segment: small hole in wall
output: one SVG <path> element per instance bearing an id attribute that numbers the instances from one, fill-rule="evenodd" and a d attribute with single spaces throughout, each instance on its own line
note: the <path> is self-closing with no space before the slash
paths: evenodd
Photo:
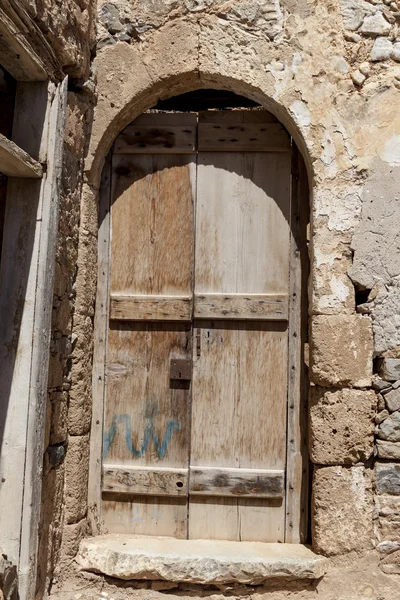
<path id="1" fill-rule="evenodd" d="M 354 284 L 355 292 L 355 298 L 356 306 L 358 306 L 366 303 L 370 294 L 371 290 L 370 288 L 366 288 L 358 284 Z"/>
<path id="2" fill-rule="evenodd" d="M 176 484 L 178 488 L 182 488 L 183 486 L 183 482 L 179 481 L 176 483 Z"/>

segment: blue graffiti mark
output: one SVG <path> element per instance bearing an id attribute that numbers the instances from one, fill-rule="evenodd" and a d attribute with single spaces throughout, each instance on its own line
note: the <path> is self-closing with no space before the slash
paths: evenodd
<path id="1" fill-rule="evenodd" d="M 109 430 L 103 432 L 103 461 L 107 456 L 118 432 L 117 417 L 118 416 L 114 415 Z"/>
<path id="2" fill-rule="evenodd" d="M 162 459 L 166 456 L 172 437 L 174 431 L 181 431 L 181 426 L 176 420 L 170 419 L 168 420 L 164 435 L 161 443 L 155 428 L 154 421 L 154 417 L 158 415 L 157 405 L 146 400 L 145 419 L 145 425 L 143 439 L 141 446 L 137 448 L 133 445 L 132 434 L 131 417 L 127 413 L 119 416 L 114 415 L 108 432 L 104 432 L 103 441 L 103 460 L 107 457 L 118 431 L 118 424 L 125 423 L 125 439 L 126 445 L 132 456 L 136 458 L 143 457 L 152 442 L 155 450 L 159 458 Z"/>

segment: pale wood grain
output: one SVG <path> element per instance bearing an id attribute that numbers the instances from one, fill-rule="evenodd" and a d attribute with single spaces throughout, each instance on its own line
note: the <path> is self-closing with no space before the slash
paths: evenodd
<path id="1" fill-rule="evenodd" d="M 112 294 L 179 296 L 190 296 L 192 292 L 193 264 L 193 206 L 195 175 L 195 157 L 191 155 L 143 155 L 133 156 L 119 155 L 113 157 L 113 185 L 111 261 L 110 290 Z"/>
<path id="2" fill-rule="evenodd" d="M 181 539 L 187 539 L 187 499 L 178 497 L 169 498 L 160 496 L 131 496 L 124 494 L 119 495 L 103 493 L 102 526 L 104 532 L 123 533 L 138 535 L 170 536 Z"/>
<path id="3" fill-rule="evenodd" d="M 196 248 L 195 267 L 196 295 L 215 294 L 288 294 L 289 256 L 290 172 L 290 155 L 286 153 L 228 153 L 200 153 L 198 160 L 198 182 L 196 218 Z"/>
<path id="4" fill-rule="evenodd" d="M 273 471 L 241 468 L 227 468 L 223 469 L 212 467 L 200 467 L 190 467 L 190 475 L 189 494 L 195 495 L 237 497 L 272 498 L 282 498 L 284 491 L 284 481 L 285 473 L 282 469 Z"/>
<path id="5" fill-rule="evenodd" d="M 189 296 L 182 297 L 172 296 L 153 296 L 149 295 L 133 296 L 118 296 L 112 293 L 110 301 L 110 318 L 114 320 L 137 320 L 160 321 L 190 321 L 192 317 L 192 298 Z"/>
<path id="6" fill-rule="evenodd" d="M 288 316 L 288 295 L 251 294 L 247 295 L 239 294 L 204 294 L 202 295 L 195 295 L 194 302 L 194 318 L 203 319 L 229 319 L 252 320 L 287 320 Z"/>
<path id="7" fill-rule="evenodd" d="M 29 399 L 29 410 L 26 440 L 27 448 L 25 463 L 24 490 L 21 530 L 20 575 L 20 597 L 33 598 L 35 593 L 39 538 L 39 529 L 42 506 L 42 478 L 38 476 L 42 469 L 45 437 L 51 327 L 55 262 L 56 258 L 60 195 L 67 99 L 67 77 L 56 87 L 50 84 L 49 89 L 51 101 L 47 113 L 48 129 L 43 132 L 47 146 L 47 169 L 43 180 L 40 221 L 40 242 L 38 256 L 38 270 L 36 286 L 35 312 L 32 345 L 31 380 Z"/>
<path id="8" fill-rule="evenodd" d="M 193 381 L 191 455 L 191 467 L 235 468 L 277 470 L 285 470 L 287 369 L 287 329 L 285 323 L 219 321 L 215 322 L 197 321 L 196 325 L 200 333 L 200 344 L 195 349 L 193 361 Z M 213 523 L 221 510 L 221 502 L 216 503 L 216 514 L 210 501 L 202 505 L 198 498 L 194 504 L 190 498 L 189 516 L 191 537 L 201 536 L 204 529 L 212 536 Z M 259 512 L 264 514 L 266 521 L 271 518 L 273 528 L 263 530 L 264 541 L 276 540 L 277 529 L 284 530 L 284 503 L 271 506 L 265 499 Z M 258 539 L 259 529 L 246 529 L 245 520 L 241 521 L 241 514 L 252 510 L 244 501 L 237 504 L 236 517 L 239 525 L 231 519 L 232 530 L 227 539 Z"/>
<path id="9" fill-rule="evenodd" d="M 214 152 L 290 152 L 290 138 L 281 124 L 277 123 L 268 123 L 264 124 L 256 123 L 230 123 L 200 123 L 198 132 L 199 138 L 199 151 Z"/>
<path id="10" fill-rule="evenodd" d="M 10 177 L 37 178 L 41 178 L 43 174 L 43 170 L 41 164 L 36 161 L 32 158 L 25 151 L 20 148 L 13 142 L 0 133 L 0 172 Z"/>
<path id="11" fill-rule="evenodd" d="M 144 154 L 148 153 L 165 154 L 190 154 L 195 151 L 196 135 L 196 123 L 194 119 L 194 125 L 130 125 L 119 135 L 116 141 L 114 153 L 119 154 Z"/>
<path id="12" fill-rule="evenodd" d="M 161 468 L 147 467 L 146 468 L 130 467 L 126 467 L 117 465 L 113 466 L 109 465 L 103 469 L 103 483 L 102 488 L 104 492 L 123 493 L 134 495 L 171 496 L 186 496 L 188 492 L 188 469 Z"/>

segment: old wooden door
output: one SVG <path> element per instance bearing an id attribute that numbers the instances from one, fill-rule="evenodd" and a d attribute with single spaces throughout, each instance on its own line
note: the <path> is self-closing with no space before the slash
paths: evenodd
<path id="1" fill-rule="evenodd" d="M 109 308 L 106 350 L 102 486 L 102 520 L 108 532 L 235 540 L 285 541 L 288 394 L 298 394 L 287 375 L 290 354 L 289 311 L 291 236 L 291 142 L 287 133 L 271 114 L 264 111 L 213 111 L 196 114 L 143 114 L 116 139 L 111 165 L 109 286 L 107 294 Z"/>

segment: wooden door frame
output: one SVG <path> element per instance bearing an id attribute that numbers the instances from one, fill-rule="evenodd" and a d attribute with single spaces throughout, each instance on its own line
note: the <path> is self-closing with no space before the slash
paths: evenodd
<path id="1" fill-rule="evenodd" d="M 285 518 L 285 543 L 305 543 L 307 539 L 309 505 L 307 429 L 308 382 L 304 358 L 304 350 L 308 327 L 307 284 L 309 269 L 307 241 L 306 235 L 309 211 L 309 195 L 308 178 L 304 160 L 292 138 L 291 160 L 292 164 L 291 185 L 291 218 L 289 297 L 289 327 L 287 429 Z M 111 171 L 113 146 L 106 158 L 102 173 L 99 196 L 98 269 L 98 277 L 94 326 L 94 349 L 92 382 L 93 398 L 88 491 L 88 514 L 93 534 L 101 534 L 101 502 L 102 450 L 105 392 L 105 367 L 107 355 L 107 337 L 109 313 L 110 215 L 112 191 Z"/>

